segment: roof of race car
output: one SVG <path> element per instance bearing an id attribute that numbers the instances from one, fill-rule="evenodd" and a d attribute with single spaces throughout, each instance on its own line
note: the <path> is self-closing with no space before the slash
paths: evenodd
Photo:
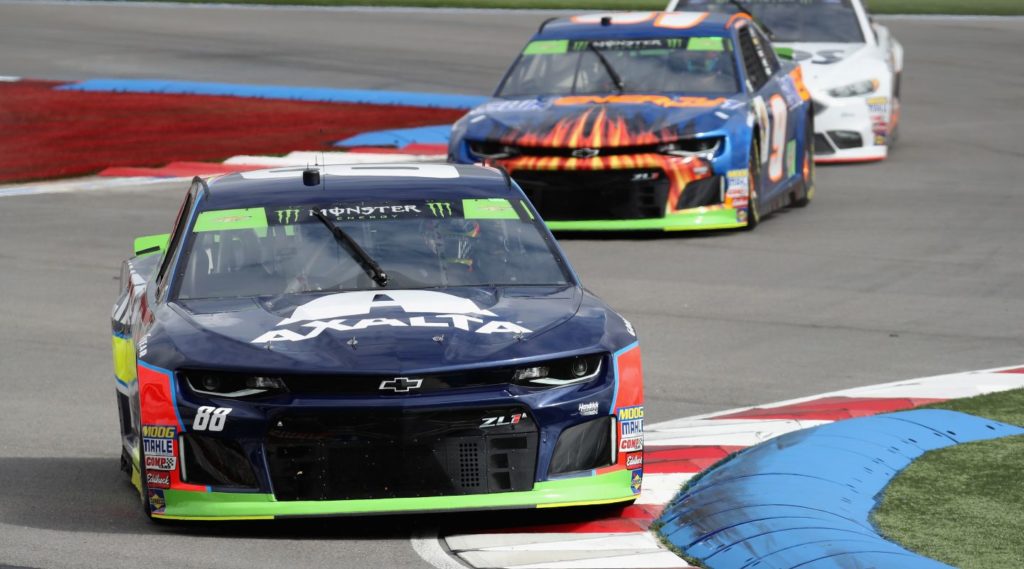
<path id="1" fill-rule="evenodd" d="M 369 199 L 378 200 L 455 199 L 462 198 L 509 197 L 509 187 L 504 175 L 496 169 L 469 165 L 425 164 L 397 164 L 329 165 L 319 167 L 322 183 L 311 186 L 304 185 L 302 172 L 306 168 L 296 167 L 242 172 L 215 178 L 208 183 L 210 189 L 205 195 L 203 209 L 219 209 L 273 205 L 296 205 Z"/>
<path id="2" fill-rule="evenodd" d="M 617 39 L 674 36 L 726 36 L 734 23 L 742 19 L 750 19 L 747 16 L 714 12 L 626 12 L 622 13 L 598 13 L 559 18 L 549 21 L 540 29 L 533 39 Z M 602 24 L 603 20 L 609 21 L 608 25 Z"/>

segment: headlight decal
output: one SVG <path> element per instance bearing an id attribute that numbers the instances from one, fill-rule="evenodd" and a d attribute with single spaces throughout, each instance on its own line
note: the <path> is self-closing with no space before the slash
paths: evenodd
<path id="1" fill-rule="evenodd" d="M 516 369 L 513 376 L 513 383 L 524 387 L 539 388 L 552 388 L 586 383 L 600 376 L 603 370 L 603 361 L 606 356 L 601 354 L 592 354 L 539 363 Z"/>

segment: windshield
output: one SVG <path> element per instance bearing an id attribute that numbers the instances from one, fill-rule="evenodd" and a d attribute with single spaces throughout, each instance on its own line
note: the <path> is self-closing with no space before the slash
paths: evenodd
<path id="1" fill-rule="evenodd" d="M 196 220 L 177 299 L 261 296 L 323 291 L 381 290 L 349 247 L 345 247 L 313 212 L 318 211 L 352 238 L 388 275 L 387 289 L 409 289 L 466 286 L 505 286 L 562 285 L 570 283 L 565 267 L 523 201 L 497 198 L 442 201 L 360 201 L 304 206 L 205 211 Z"/>
<path id="2" fill-rule="evenodd" d="M 740 0 L 741 4 L 749 10 L 757 20 L 771 30 L 773 42 L 812 43 L 861 43 L 865 41 L 856 13 L 848 0 Z M 680 0 L 677 11 L 705 11 L 735 13 L 740 11 L 736 5 L 723 0 Z"/>
<path id="3" fill-rule="evenodd" d="M 507 76 L 498 93 L 499 97 L 617 93 L 621 92 L 644 93 L 730 94 L 739 91 L 731 39 L 719 37 L 692 37 L 615 40 L 547 40 L 530 42 Z"/>

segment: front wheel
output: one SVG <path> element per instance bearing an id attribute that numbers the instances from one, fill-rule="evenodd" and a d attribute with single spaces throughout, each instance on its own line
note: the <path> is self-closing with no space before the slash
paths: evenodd
<path id="1" fill-rule="evenodd" d="M 803 178 L 800 191 L 793 198 L 791 205 L 794 207 L 801 208 L 807 206 L 813 198 L 815 193 L 815 176 L 814 135 L 813 124 L 808 120 L 805 137 L 803 164 Z"/>
<path id="2" fill-rule="evenodd" d="M 748 199 L 747 216 L 745 229 L 749 231 L 754 229 L 760 222 L 760 210 L 758 202 L 758 192 L 760 184 L 760 168 L 759 141 L 755 138 L 752 143 L 749 155 L 748 174 Z"/>

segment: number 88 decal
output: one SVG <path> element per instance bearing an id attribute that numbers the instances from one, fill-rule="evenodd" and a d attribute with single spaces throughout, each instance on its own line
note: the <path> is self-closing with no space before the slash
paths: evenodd
<path id="1" fill-rule="evenodd" d="M 227 415 L 231 413 L 232 408 L 217 408 L 209 406 L 203 406 L 198 408 L 197 413 L 192 426 L 193 430 L 200 431 L 208 430 L 209 431 L 223 431 L 225 424 Z"/>
<path id="2" fill-rule="evenodd" d="M 771 181 L 776 182 L 782 179 L 783 173 L 787 132 L 788 106 L 781 95 L 775 94 L 769 100 L 768 106 L 772 117 L 772 122 L 770 140 L 770 152 L 768 158 L 768 174 Z"/>

